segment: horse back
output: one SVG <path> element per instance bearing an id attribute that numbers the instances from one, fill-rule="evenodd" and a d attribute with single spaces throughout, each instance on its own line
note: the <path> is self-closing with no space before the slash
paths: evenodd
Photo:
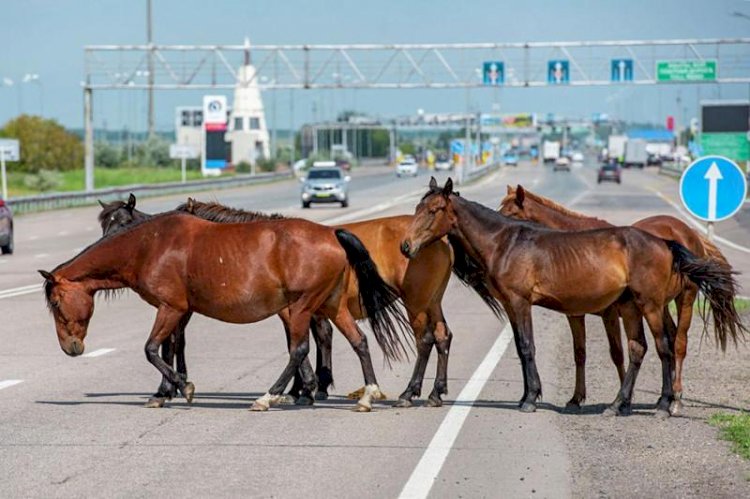
<path id="1" fill-rule="evenodd" d="M 687 248 L 694 254 L 699 257 L 705 257 L 706 253 L 704 245 L 700 235 L 683 221 L 674 217 L 666 215 L 657 215 L 640 220 L 633 224 L 633 226 L 661 239 L 675 241 Z"/>

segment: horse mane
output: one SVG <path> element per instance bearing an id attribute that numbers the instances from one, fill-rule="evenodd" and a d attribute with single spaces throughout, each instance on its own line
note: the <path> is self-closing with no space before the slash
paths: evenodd
<path id="1" fill-rule="evenodd" d="M 460 242 L 453 236 L 448 235 L 448 240 L 453 250 L 454 256 L 452 271 L 464 285 L 472 288 L 499 319 L 503 319 L 506 317 L 505 312 L 500 302 L 492 295 L 484 277 L 485 271 L 479 262 L 468 253 L 464 249 Z"/>
<path id="2" fill-rule="evenodd" d="M 539 204 L 564 215 L 573 218 L 584 220 L 593 220 L 602 222 L 606 222 L 598 218 L 586 215 L 582 213 L 571 210 L 554 201 L 551 199 L 532 192 L 528 190 L 524 189 L 525 198 L 531 199 Z M 514 200 L 515 198 L 517 190 L 514 188 L 512 196 Z M 507 195 L 506 199 L 510 198 L 511 195 Z"/>
<path id="3" fill-rule="evenodd" d="M 257 221 L 288 219 L 279 213 L 265 213 L 245 210 L 229 207 L 216 202 L 202 202 L 189 199 L 188 202 L 182 203 L 174 211 L 188 213 L 209 221 L 221 223 L 237 223 Z"/>

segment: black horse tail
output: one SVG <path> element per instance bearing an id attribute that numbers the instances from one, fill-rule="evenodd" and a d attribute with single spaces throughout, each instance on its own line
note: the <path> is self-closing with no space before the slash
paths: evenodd
<path id="1" fill-rule="evenodd" d="M 704 320 L 704 334 L 706 330 L 706 304 L 710 307 L 714 321 L 714 333 L 717 343 L 725 351 L 728 337 L 731 337 L 736 346 L 739 337 L 747 333 L 747 329 L 743 324 L 735 307 L 734 300 L 736 296 L 737 284 L 735 276 L 738 272 L 734 271 L 730 266 L 715 259 L 700 259 L 682 245 L 674 241 L 666 240 L 667 245 L 672 253 L 674 269 L 685 276 L 698 286 L 705 298 L 704 306 L 699 308 L 701 315 Z"/>
<path id="2" fill-rule="evenodd" d="M 398 304 L 400 297 L 397 291 L 385 282 L 380 275 L 377 268 L 368 251 L 359 239 L 349 231 L 342 229 L 336 229 L 335 235 L 346 253 L 347 259 L 354 271 L 358 280 L 360 304 L 365 309 L 372 330 L 389 366 L 392 360 L 399 360 L 404 356 L 408 359 L 408 353 L 401 338 L 409 333 L 408 322 Z M 412 343 L 407 342 L 410 348 Z"/>
<path id="3" fill-rule="evenodd" d="M 449 235 L 448 238 L 454 253 L 453 272 L 463 284 L 473 289 L 490 309 L 496 317 L 502 320 L 506 318 L 504 309 L 498 300 L 492 295 L 485 279 L 485 273 L 480 264 L 470 255 L 466 252 L 460 242 L 453 237 Z"/>

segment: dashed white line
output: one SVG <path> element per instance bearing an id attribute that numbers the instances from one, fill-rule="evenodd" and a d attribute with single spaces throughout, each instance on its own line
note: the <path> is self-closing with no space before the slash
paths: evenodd
<path id="1" fill-rule="evenodd" d="M 398 498 L 426 498 L 432 487 L 474 403 L 505 351 L 512 338 L 512 330 L 509 322 L 504 328 L 490 350 L 464 387 L 438 429 L 433 438 L 400 494 Z"/>
<path id="2" fill-rule="evenodd" d="M 33 235 L 35 236 L 31 236 L 27 239 L 31 241 L 39 239 L 39 236 Z"/>
<path id="3" fill-rule="evenodd" d="M 82 357 L 91 358 L 102 356 L 112 352 L 115 351 L 115 348 L 100 348 L 89 353 L 83 354 Z"/>
<path id="4" fill-rule="evenodd" d="M 15 379 L 10 379 L 8 380 L 0 380 L 0 390 L 14 386 L 23 382 L 23 380 Z"/>
<path id="5" fill-rule="evenodd" d="M 57 233 L 58 236 L 65 236 L 69 234 L 69 232 L 64 230 Z"/>
<path id="6" fill-rule="evenodd" d="M 37 292 L 43 289 L 42 288 L 41 284 L 35 284 L 31 285 L 25 286 L 0 291 L 0 299 L 9 298 Z"/>
<path id="7" fill-rule="evenodd" d="M 49 254 L 45 253 L 34 254 L 34 258 L 44 258 L 49 256 Z"/>

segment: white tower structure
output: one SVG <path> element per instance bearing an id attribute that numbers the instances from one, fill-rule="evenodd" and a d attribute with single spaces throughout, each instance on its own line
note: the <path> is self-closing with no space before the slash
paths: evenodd
<path id="1" fill-rule="evenodd" d="M 234 165 L 244 161 L 254 165 L 259 158 L 270 158 L 269 135 L 255 67 L 251 64 L 249 39 L 245 38 L 245 54 L 244 65 L 239 69 L 227 139 L 231 143 L 232 161 Z"/>

